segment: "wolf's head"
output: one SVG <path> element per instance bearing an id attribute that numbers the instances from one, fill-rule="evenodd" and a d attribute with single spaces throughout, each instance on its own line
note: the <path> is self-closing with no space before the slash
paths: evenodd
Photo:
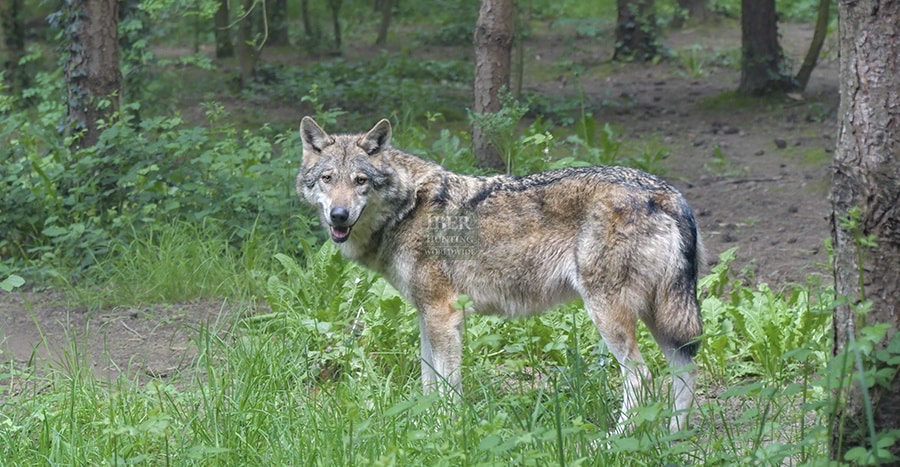
<path id="1" fill-rule="evenodd" d="M 382 153 L 389 148 L 392 131 L 389 120 L 382 119 L 368 133 L 355 135 L 328 135 L 311 117 L 303 117 L 300 127 L 301 138 L 303 143 L 303 160 L 297 180 L 297 192 L 306 202 L 317 207 L 321 218 L 329 226 L 331 239 L 338 244 L 348 240 L 354 227 L 367 227 L 370 231 L 374 226 L 362 215 L 368 205 L 379 202 L 378 192 L 390 184 L 393 171 L 382 159 Z M 360 232 L 365 236 L 370 232 Z"/>

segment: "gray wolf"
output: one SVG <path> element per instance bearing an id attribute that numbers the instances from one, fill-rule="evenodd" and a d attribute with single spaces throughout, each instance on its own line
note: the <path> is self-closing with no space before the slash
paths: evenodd
<path id="1" fill-rule="evenodd" d="M 392 129 L 388 120 L 380 120 L 368 133 L 329 135 L 309 116 L 299 125 L 304 153 L 295 188 L 302 199 L 314 207 L 343 255 L 385 276 L 418 310 L 424 391 L 437 389 L 459 394 L 464 312 L 453 306 L 461 295 L 468 296 L 476 312 L 518 317 L 533 315 L 555 304 L 581 297 L 589 315 L 624 372 L 624 395 L 618 428 L 642 396 L 642 387 L 651 377 L 636 343 L 636 320 L 645 322 L 673 370 L 672 398 L 678 415 L 672 419 L 673 429 L 683 428 L 692 399 L 695 374 L 693 363 L 702 329 L 696 291 L 698 271 L 702 262 L 702 248 L 693 212 L 679 191 L 659 178 L 634 169 L 619 167 L 568 168 L 519 177 L 503 175 L 484 177 L 457 174 L 391 146 Z"/>

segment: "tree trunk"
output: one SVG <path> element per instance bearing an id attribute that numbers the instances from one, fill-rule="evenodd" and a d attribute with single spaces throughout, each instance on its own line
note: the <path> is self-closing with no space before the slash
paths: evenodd
<path id="1" fill-rule="evenodd" d="M 215 52 L 216 58 L 221 59 L 235 56 L 234 46 L 231 38 L 230 23 L 230 17 L 229 0 L 219 0 L 219 7 L 214 16 L 214 26 L 215 44 L 216 48 Z"/>
<path id="2" fill-rule="evenodd" d="M 22 14 L 22 0 L 3 0 L 0 10 L 0 50 L 3 50 L 2 69 L 5 73 L 6 82 L 13 90 L 20 90 L 28 86 L 29 76 L 18 63 L 25 53 L 25 29 Z"/>
<path id="3" fill-rule="evenodd" d="M 738 93 L 755 96 L 778 92 L 785 92 L 792 89 L 792 78 L 785 70 L 783 54 L 778 39 L 775 0 L 742 0 L 741 24 L 742 35 L 741 79 Z"/>
<path id="4" fill-rule="evenodd" d="M 108 119 L 119 109 L 119 93 L 122 81 L 117 30 L 118 20 L 118 2 L 114 0 L 72 0 L 67 2 L 67 25 L 65 30 L 68 37 L 68 53 L 65 69 L 65 76 L 68 94 L 67 103 L 67 126 L 70 131 L 82 134 L 75 142 L 77 148 L 91 147 L 96 143 L 100 135 L 99 120 Z"/>
<path id="5" fill-rule="evenodd" d="M 674 16 L 673 23 L 673 27 L 683 27 L 686 23 L 697 24 L 704 23 L 714 19 L 715 15 L 709 7 L 709 0 L 678 0 L 678 6 L 681 11 Z"/>
<path id="6" fill-rule="evenodd" d="M 267 4 L 266 13 L 268 17 L 269 32 L 266 46 L 284 46 L 289 45 L 287 0 L 275 0 Z"/>
<path id="7" fill-rule="evenodd" d="M 328 0 L 328 5 L 332 14 L 332 18 L 335 50 L 335 54 L 340 55 L 342 48 L 341 28 L 339 18 L 342 5 L 342 0 Z"/>
<path id="8" fill-rule="evenodd" d="M 253 33 L 252 14 L 249 13 L 254 6 L 254 0 L 243 0 L 243 9 L 244 17 L 240 20 L 238 30 L 237 58 L 239 67 L 240 86 L 244 87 L 254 78 L 255 73 L 257 53 L 253 39 Z"/>
<path id="9" fill-rule="evenodd" d="M 301 14 L 303 25 L 305 38 L 309 41 L 317 37 L 313 29 L 312 22 L 310 15 L 309 6 L 309 0 L 301 0 Z"/>
<path id="10" fill-rule="evenodd" d="M 376 0 L 375 5 L 376 10 L 381 13 L 381 19 L 375 44 L 381 46 L 386 44 L 391 18 L 395 4 L 395 0 Z"/>
<path id="11" fill-rule="evenodd" d="M 511 51 L 514 37 L 513 18 L 513 0 L 482 0 L 474 35 L 475 49 L 474 110 L 475 114 L 495 113 L 501 109 L 500 90 L 509 88 L 511 68 Z M 476 123 L 473 127 L 473 151 L 480 166 L 484 168 L 503 169 L 505 165 L 497 149 L 490 140 L 490 136 Z"/>
<path id="12" fill-rule="evenodd" d="M 141 0 L 118 0 L 120 33 L 119 37 L 120 65 L 123 72 L 119 95 L 121 103 L 140 102 L 153 98 L 150 83 L 153 77 L 147 66 L 149 46 L 147 38 L 151 37 L 152 23 L 147 12 L 140 8 Z M 140 107 L 133 106 L 126 110 L 130 113 L 130 124 L 136 126 L 141 122 Z"/>
<path id="13" fill-rule="evenodd" d="M 799 91 L 805 90 L 812 72 L 817 63 L 819 55 L 827 34 L 828 25 L 830 18 L 830 5 L 833 0 L 820 0 L 817 12 L 817 20 L 814 34 L 810 46 L 795 80 Z"/>
<path id="14" fill-rule="evenodd" d="M 886 338 L 875 347 L 882 349 L 895 338 L 893 353 L 900 335 L 896 334 L 900 318 L 900 156 L 900 35 L 896 32 L 900 19 L 900 2 L 872 0 L 843 0 L 838 2 L 840 45 L 840 126 L 834 164 L 831 198 L 835 288 L 837 296 L 847 300 L 834 310 L 834 342 L 836 354 L 844 350 L 853 339 L 860 339 L 860 327 L 885 322 L 890 326 Z M 832 453 L 836 460 L 844 460 L 844 454 L 855 445 L 871 449 L 872 433 L 867 427 L 871 422 L 877 432 L 900 428 L 900 384 L 895 365 L 885 364 L 877 354 L 866 366 L 894 372 L 891 376 L 866 390 L 857 385 L 851 388 L 841 423 L 834 427 Z M 856 304 L 865 301 L 871 302 L 871 309 L 863 315 L 856 312 Z M 900 442 L 891 447 L 894 456 L 900 454 Z M 854 223 L 846 222 L 852 210 L 856 211 Z"/>
<path id="15" fill-rule="evenodd" d="M 634 60 L 649 61 L 659 54 L 658 32 L 654 10 L 654 0 L 617 0 L 617 18 L 615 51 L 613 56 L 613 60 Z"/>

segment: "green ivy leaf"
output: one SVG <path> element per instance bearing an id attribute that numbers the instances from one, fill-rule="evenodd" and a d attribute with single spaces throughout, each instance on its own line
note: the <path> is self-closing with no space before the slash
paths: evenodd
<path id="1" fill-rule="evenodd" d="M 21 277 L 17 275 L 13 274 L 0 282 L 0 289 L 10 292 L 14 289 L 20 287 L 25 284 L 25 280 Z"/>

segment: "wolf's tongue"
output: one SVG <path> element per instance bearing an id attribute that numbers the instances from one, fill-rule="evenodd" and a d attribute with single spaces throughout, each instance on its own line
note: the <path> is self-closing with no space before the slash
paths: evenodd
<path id="1" fill-rule="evenodd" d="M 349 227 L 331 226 L 331 237 L 334 242 L 339 243 L 346 241 L 348 239 L 351 228 Z"/>

